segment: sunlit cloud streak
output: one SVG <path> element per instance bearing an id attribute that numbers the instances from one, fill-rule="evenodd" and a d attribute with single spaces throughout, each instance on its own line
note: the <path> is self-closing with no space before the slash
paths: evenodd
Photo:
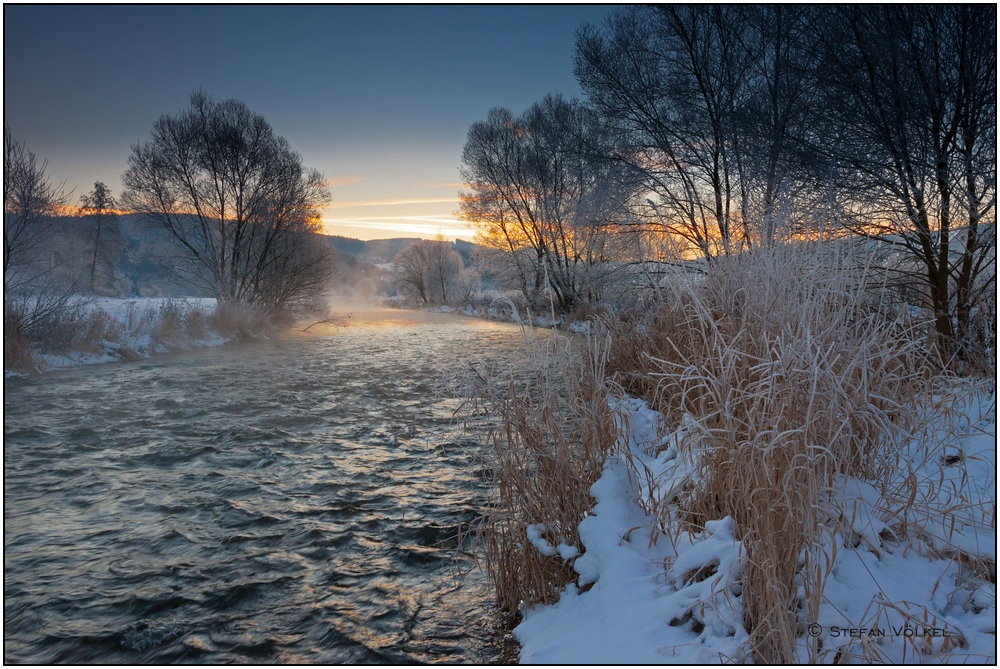
<path id="1" fill-rule="evenodd" d="M 418 204 L 453 203 L 458 203 L 458 197 L 451 198 L 433 198 L 398 200 L 377 200 L 337 202 L 331 204 L 326 207 L 327 209 L 356 207 L 409 205 Z"/>
<path id="2" fill-rule="evenodd" d="M 399 236 L 432 238 L 439 234 L 449 238 L 458 237 L 472 240 L 476 232 L 463 222 L 451 218 L 429 215 L 431 216 L 401 216 L 358 218 L 323 218 L 322 222 L 328 234 L 346 234 L 346 229 L 400 233 Z"/>
<path id="3" fill-rule="evenodd" d="M 421 184 L 421 188 L 426 188 L 430 189 L 435 188 L 467 188 L 468 184 L 463 183 L 459 182 L 445 182 L 433 183 L 425 182 Z"/>

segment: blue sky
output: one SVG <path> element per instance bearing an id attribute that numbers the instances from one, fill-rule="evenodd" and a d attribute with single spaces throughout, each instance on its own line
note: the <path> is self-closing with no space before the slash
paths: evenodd
<path id="1" fill-rule="evenodd" d="M 471 236 L 473 232 L 454 220 L 462 148 L 469 125 L 485 117 L 490 108 L 503 105 L 518 113 L 549 92 L 580 96 L 571 70 L 575 32 L 584 22 L 596 23 L 613 10 L 609 5 L 175 6 L 4 6 L 4 116 L 15 137 L 48 163 L 49 175 L 74 190 L 72 204 L 97 181 L 104 181 L 117 195 L 131 144 L 146 139 L 156 117 L 185 107 L 189 94 L 200 88 L 217 99 L 236 97 L 264 116 L 310 166 L 321 170 L 331 182 L 332 206 L 323 213 L 330 233 L 368 239 L 401 236 Z"/>

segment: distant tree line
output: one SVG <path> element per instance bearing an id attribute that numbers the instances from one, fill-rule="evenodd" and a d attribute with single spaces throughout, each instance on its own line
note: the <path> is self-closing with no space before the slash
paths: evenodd
<path id="1" fill-rule="evenodd" d="M 471 268 L 466 268 L 461 254 L 441 238 L 437 240 L 421 240 L 400 251 L 393 259 L 396 285 L 402 294 L 424 305 L 465 304 L 479 285 L 479 275 Z"/>
<path id="2" fill-rule="evenodd" d="M 584 25 L 578 32 L 573 67 L 585 97 L 583 103 L 550 95 L 518 116 L 500 107 L 470 127 L 461 164 L 468 190 L 461 194 L 460 216 L 477 227 L 479 242 L 493 251 L 490 275 L 534 303 L 554 300 L 563 311 L 603 297 L 613 273 L 636 263 L 700 258 L 702 263 L 815 233 L 820 225 L 890 244 L 908 260 L 893 267 L 890 282 L 921 285 L 924 304 L 933 312 L 939 344 L 951 354 L 969 334 L 971 313 L 996 286 L 996 10 L 992 6 L 907 4 L 850 6 L 770 5 L 669 5 L 624 7 L 599 25 Z"/>

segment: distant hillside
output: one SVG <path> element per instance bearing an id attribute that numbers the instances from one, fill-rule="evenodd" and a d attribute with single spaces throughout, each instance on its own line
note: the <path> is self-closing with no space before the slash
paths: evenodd
<path id="1" fill-rule="evenodd" d="M 176 244 L 167 232 L 143 221 L 141 216 L 133 214 L 120 214 L 111 218 L 117 225 L 109 231 L 105 244 L 108 249 L 113 249 L 116 274 L 114 290 L 124 296 L 203 296 L 194 287 L 182 282 L 157 257 L 172 249 L 176 252 Z M 341 265 L 344 276 L 356 278 L 365 272 L 367 266 L 390 262 L 399 252 L 421 240 L 417 238 L 400 238 L 366 241 L 339 236 L 326 236 L 328 242 L 341 257 Z M 466 266 L 471 265 L 471 254 L 476 245 L 462 240 L 456 240 L 450 243 L 461 255 Z M 81 225 L 77 218 L 67 218 L 62 224 L 71 229 L 77 229 Z M 90 241 L 80 241 L 81 248 L 90 248 Z"/>
<path id="2" fill-rule="evenodd" d="M 398 252 L 421 240 L 417 238 L 399 238 L 365 241 L 339 236 L 327 235 L 327 239 L 331 246 L 344 255 L 365 259 L 375 262 L 390 262 Z M 462 240 L 456 240 L 450 243 L 460 254 L 467 266 L 471 263 L 471 251 L 476 247 L 472 243 Z"/>
<path id="3" fill-rule="evenodd" d="M 365 241 L 339 236 L 326 236 L 330 245 L 343 254 L 378 262 L 389 262 L 400 251 L 420 240 L 416 238 L 398 238 L 394 239 Z"/>

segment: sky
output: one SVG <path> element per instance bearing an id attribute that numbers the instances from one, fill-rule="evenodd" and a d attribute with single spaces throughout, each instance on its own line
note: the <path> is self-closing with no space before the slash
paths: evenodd
<path id="1" fill-rule="evenodd" d="M 4 118 L 14 137 L 48 165 L 49 176 L 72 192 L 70 205 L 101 180 L 117 195 L 132 145 L 147 140 L 155 119 L 184 109 L 192 92 L 201 89 L 217 100 L 235 97 L 266 118 L 278 135 L 285 137 L 307 166 L 321 170 L 330 183 L 331 205 L 321 214 L 327 233 L 363 239 L 418 237 L 472 238 L 474 231 L 455 219 L 462 149 L 469 126 L 500 105 L 518 114 L 550 92 L 578 98 L 581 94 L 571 70 L 575 32 L 584 23 L 599 23 L 614 7 L 591 5 L 142 6 L 4 6 Z"/>

